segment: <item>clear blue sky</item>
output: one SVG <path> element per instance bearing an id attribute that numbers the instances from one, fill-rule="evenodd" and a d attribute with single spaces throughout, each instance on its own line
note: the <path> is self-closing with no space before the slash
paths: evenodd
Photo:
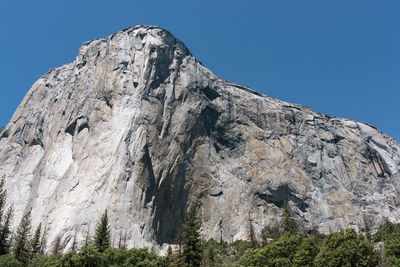
<path id="1" fill-rule="evenodd" d="M 80 46 L 84 41 L 106 36 L 129 26 L 144 24 L 161 26 L 182 40 L 199 60 L 221 78 L 245 85 L 275 98 L 304 105 L 328 115 L 348 118 L 372 124 L 384 132 L 400 140 L 399 106 L 400 84 L 400 0 L 376 0 L 251 0 L 247 1 L 225 0 L 95 0 L 2 0 L 0 4 L 0 86 L 1 90 L 0 107 L 0 125 L 6 125 L 24 96 L 35 81 L 49 69 L 73 61 Z"/>

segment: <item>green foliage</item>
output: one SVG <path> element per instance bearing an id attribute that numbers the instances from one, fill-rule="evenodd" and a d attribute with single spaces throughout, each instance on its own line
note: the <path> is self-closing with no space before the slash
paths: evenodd
<path id="1" fill-rule="evenodd" d="M 0 258 L 0 266 L 3 267 L 23 267 L 24 265 L 16 259 L 14 255 L 13 255 L 7 254 L 9 255 L 1 255 Z"/>
<path id="2" fill-rule="evenodd" d="M 31 222 L 31 213 L 29 210 L 28 212 L 24 214 L 17 229 L 17 231 L 14 240 L 13 247 L 13 251 L 16 258 L 21 262 L 26 263 L 28 262 L 30 258 L 29 243 L 30 238 Z"/>
<path id="3" fill-rule="evenodd" d="M 41 224 L 39 224 L 36 229 L 30 245 L 31 249 L 32 256 L 39 254 L 40 246 L 41 227 Z"/>
<path id="4" fill-rule="evenodd" d="M 374 235 L 373 238 L 375 242 L 385 241 L 388 236 L 392 236 L 395 235 L 400 236 L 400 228 L 399 224 L 395 224 L 391 222 L 386 218 L 385 217 L 385 222 L 379 227 L 377 231 Z"/>
<path id="5" fill-rule="evenodd" d="M 324 245 L 315 260 L 315 266 L 331 267 L 350 266 L 377 266 L 379 259 L 377 254 L 374 250 L 373 246 L 362 234 L 358 234 L 352 229 L 346 229 L 348 230 L 333 233 L 327 236 L 325 240 Z"/>
<path id="6" fill-rule="evenodd" d="M 314 260 L 318 253 L 319 253 L 320 249 L 314 237 L 310 237 L 312 238 L 307 238 L 303 239 L 303 240 L 295 255 L 293 259 L 293 266 L 304 267 L 310 267 L 314 266 Z"/>
<path id="7" fill-rule="evenodd" d="M 8 253 L 11 245 L 10 242 L 10 237 L 11 233 L 10 226 L 13 213 L 13 210 L 12 205 L 5 213 L 6 209 L 6 202 L 7 192 L 4 187 L 5 183 L 5 179 L 3 177 L 0 183 L 0 255 L 4 255 Z"/>
<path id="8" fill-rule="evenodd" d="M 171 246 L 169 245 L 168 247 L 166 259 L 166 262 L 169 266 L 173 261 L 173 252 Z"/>
<path id="9" fill-rule="evenodd" d="M 213 239 L 209 239 L 211 240 L 206 241 L 203 243 L 204 257 L 204 261 L 206 265 L 207 266 L 212 267 L 223 266 L 223 256 L 227 255 L 226 244 L 223 242 L 218 242 Z"/>
<path id="10" fill-rule="evenodd" d="M 397 235 L 393 234 L 389 236 L 388 235 L 385 241 L 384 254 L 385 252 L 386 264 L 388 266 L 400 266 L 400 237 Z"/>
<path id="11" fill-rule="evenodd" d="M 50 255 L 46 256 L 42 255 L 38 255 L 31 259 L 31 260 L 27 266 L 30 267 L 42 267 L 57 266 L 61 266 L 58 261 L 60 257 L 59 255 Z"/>
<path id="12" fill-rule="evenodd" d="M 103 252 L 104 251 L 109 247 L 110 247 L 110 239 L 111 239 L 109 226 L 108 223 L 108 218 L 107 209 L 102 216 L 101 220 L 98 225 L 95 232 L 94 242 L 95 246 L 99 252 Z"/>
<path id="13" fill-rule="evenodd" d="M 293 218 L 291 210 L 289 205 L 286 201 L 283 208 L 283 232 L 285 233 L 292 234 L 294 235 L 298 233 L 298 229 L 296 224 Z"/>
<path id="14" fill-rule="evenodd" d="M 197 217 L 197 209 L 195 205 L 191 205 L 185 219 L 185 222 L 183 226 L 182 239 L 181 243 L 183 250 L 179 258 L 180 266 L 185 267 L 193 267 L 200 266 L 202 259 L 203 250 L 199 232 L 201 226 L 199 221 Z"/>
<path id="15" fill-rule="evenodd" d="M 266 247 L 259 249 L 248 249 L 240 259 L 237 263 L 237 266 L 261 267 L 262 266 L 293 266 L 293 260 L 302 242 L 302 238 L 299 236 L 286 233 L 277 241 L 266 246 Z"/>

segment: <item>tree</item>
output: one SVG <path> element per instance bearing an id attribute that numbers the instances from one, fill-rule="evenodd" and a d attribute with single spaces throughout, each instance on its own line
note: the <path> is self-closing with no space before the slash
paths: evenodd
<path id="1" fill-rule="evenodd" d="M 385 217 L 385 222 L 381 225 L 380 225 L 378 229 L 374 235 L 374 241 L 377 242 L 383 241 L 387 239 L 386 238 L 391 236 L 394 235 L 400 236 L 400 228 L 398 224 L 395 224 L 390 221 L 386 218 Z"/>
<path id="2" fill-rule="evenodd" d="M 310 267 L 314 266 L 314 260 L 317 255 L 319 252 L 320 248 L 319 248 L 317 243 L 314 238 L 304 238 L 299 248 L 294 256 L 293 262 L 293 266 L 300 267 Z"/>
<path id="3" fill-rule="evenodd" d="M 386 238 L 384 247 L 385 257 L 386 266 L 400 266 L 400 237 L 396 235 L 392 234 Z"/>
<path id="4" fill-rule="evenodd" d="M 31 250 L 32 256 L 39 254 L 40 246 L 41 227 L 41 222 L 37 227 L 35 231 L 34 235 L 31 241 Z"/>
<path id="5" fill-rule="evenodd" d="M 172 263 L 173 261 L 173 252 L 171 247 L 169 244 L 166 257 L 166 262 L 168 265 Z"/>
<path id="6" fill-rule="evenodd" d="M 200 266 L 202 262 L 202 258 L 203 250 L 199 232 L 201 226 L 199 221 L 197 217 L 197 209 L 195 205 L 191 205 L 185 219 L 185 222 L 183 226 L 182 239 L 182 244 L 183 250 L 180 256 L 180 262 L 181 266 L 186 267 L 195 267 Z"/>
<path id="7" fill-rule="evenodd" d="M 294 235 L 298 233 L 298 230 L 295 222 L 293 218 L 291 210 L 289 205 L 286 201 L 283 207 L 283 232 L 285 233 L 292 234 Z"/>
<path id="8" fill-rule="evenodd" d="M 4 187 L 5 185 L 5 180 L 3 177 L 0 183 L 0 255 L 4 255 L 8 253 L 9 252 L 10 244 L 10 237 L 11 233 L 10 226 L 13 214 L 13 208 L 12 206 L 8 208 L 7 212 L 5 212 L 6 206 L 6 202 L 7 192 Z"/>
<path id="9" fill-rule="evenodd" d="M 328 235 L 321 250 L 315 259 L 315 266 L 327 267 L 354 266 L 377 266 L 379 259 L 378 255 L 374 250 L 373 245 L 361 234 L 357 234 L 354 229 L 346 229 L 348 230 L 333 233 Z"/>
<path id="10" fill-rule="evenodd" d="M 14 239 L 13 250 L 15 257 L 20 261 L 24 263 L 27 263 L 29 259 L 30 255 L 29 250 L 29 245 L 31 226 L 31 211 L 27 211 L 23 216 L 17 229 L 17 231 Z"/>
<path id="11" fill-rule="evenodd" d="M 39 254 L 41 246 L 40 238 L 41 234 L 41 222 L 37 227 L 35 231 L 34 235 L 31 241 L 30 242 L 30 260 L 31 260 Z"/>
<path id="12" fill-rule="evenodd" d="M 280 239 L 273 243 L 269 244 L 265 247 L 260 249 L 247 249 L 243 256 L 239 260 L 235 266 L 245 267 L 254 266 L 254 267 L 273 266 L 293 266 L 293 260 L 301 244 L 302 240 L 300 236 L 296 235 L 292 235 L 286 232 Z"/>
<path id="13" fill-rule="evenodd" d="M 94 244 L 96 248 L 99 252 L 104 252 L 109 246 L 110 248 L 110 239 L 111 239 L 110 235 L 110 231 L 108 223 L 108 218 L 107 209 L 102 216 L 101 220 L 96 229 L 95 234 L 94 240 Z"/>

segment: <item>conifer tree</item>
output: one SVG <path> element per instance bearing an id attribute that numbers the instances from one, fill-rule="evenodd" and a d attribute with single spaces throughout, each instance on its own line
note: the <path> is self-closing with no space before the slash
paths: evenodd
<path id="1" fill-rule="evenodd" d="M 17 229 L 14 240 L 13 245 L 13 251 L 16 258 L 21 262 L 26 263 L 29 259 L 29 245 L 31 226 L 31 211 L 28 211 L 28 212 L 24 214 Z"/>
<path id="2" fill-rule="evenodd" d="M 39 254 L 40 249 L 40 245 L 41 227 L 41 222 L 37 227 L 35 231 L 34 235 L 31 241 L 31 249 L 32 257 L 38 254 Z"/>
<path id="3" fill-rule="evenodd" d="M 5 185 L 5 181 L 4 177 L 3 177 L 0 182 L 0 255 L 4 255 L 8 253 L 9 252 L 10 244 L 10 237 L 11 233 L 10 226 L 13 213 L 13 208 L 12 206 L 8 208 L 7 212 L 5 212 L 6 206 L 6 202 L 7 192 L 4 187 Z"/>
<path id="4" fill-rule="evenodd" d="M 108 218 L 107 209 L 102 216 L 101 220 L 96 229 L 95 234 L 94 240 L 94 244 L 96 248 L 99 252 L 104 252 L 109 246 L 110 248 L 110 239 L 111 239 L 110 235 L 110 231 L 108 223 Z"/>
<path id="5" fill-rule="evenodd" d="M 202 262 L 202 258 L 203 250 L 199 232 L 201 226 L 199 221 L 197 217 L 197 209 L 195 205 L 191 205 L 188 212 L 186 216 L 182 234 L 182 244 L 183 250 L 180 256 L 180 266 L 187 267 L 195 267 L 200 266 Z"/>
<path id="6" fill-rule="evenodd" d="M 284 233 L 292 234 L 294 235 L 298 233 L 298 230 L 295 222 L 293 218 L 289 204 L 286 201 L 283 208 L 283 229 Z"/>
<path id="7" fill-rule="evenodd" d="M 11 221 L 13 214 L 13 207 L 11 206 L 8 210 L 6 214 L 4 220 L 3 218 L 1 219 L 0 228 L 0 255 L 3 255 L 8 254 L 11 246 L 11 238 L 10 240 L 11 231 L 10 227 Z"/>

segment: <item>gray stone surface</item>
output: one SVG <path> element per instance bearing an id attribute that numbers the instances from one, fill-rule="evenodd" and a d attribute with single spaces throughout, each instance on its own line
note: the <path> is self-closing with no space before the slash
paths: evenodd
<path id="1" fill-rule="evenodd" d="M 92 236 L 97 222 L 103 212 L 108 208 L 114 247 L 121 242 L 130 247 L 146 246 L 158 250 L 163 243 L 174 242 L 189 202 L 201 202 L 202 234 L 205 239 L 212 238 L 229 241 L 248 238 L 250 216 L 258 236 L 262 229 L 273 230 L 279 227 L 282 204 L 288 201 L 299 224 L 306 230 L 325 232 L 351 227 L 359 230 L 365 216 L 372 220 L 375 226 L 386 217 L 394 221 L 400 220 L 399 191 L 400 145 L 393 139 L 369 125 L 349 120 L 323 115 L 300 105 L 283 102 L 261 94 L 246 87 L 225 81 L 217 77 L 194 58 L 183 44 L 166 31 L 153 26 L 138 26 L 123 30 L 111 36 L 84 43 L 80 49 L 75 61 L 49 71 L 33 85 L 2 134 L 0 141 L 0 176 L 6 176 L 9 200 L 15 207 L 15 227 L 25 210 L 32 209 L 34 228 L 40 221 L 48 230 L 48 249 L 59 235 L 66 250 L 70 249 L 75 235 L 79 246 L 83 244 L 88 234 Z"/>

